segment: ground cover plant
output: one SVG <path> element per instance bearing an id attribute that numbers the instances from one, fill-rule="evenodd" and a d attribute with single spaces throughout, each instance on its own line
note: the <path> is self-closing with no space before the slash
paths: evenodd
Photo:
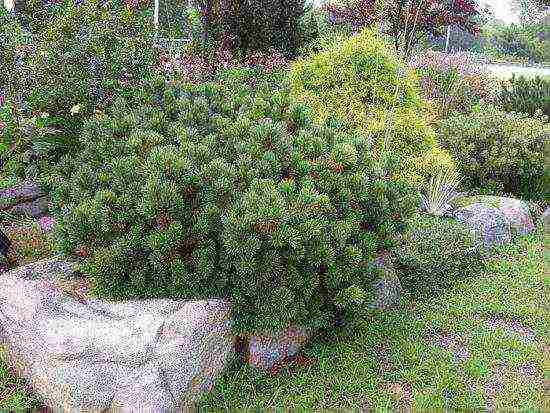
<path id="1" fill-rule="evenodd" d="M 411 223 L 402 243 L 396 250 L 396 264 L 402 284 L 409 290 L 414 292 L 417 297 L 438 294 L 461 279 L 476 274 L 484 267 L 474 234 L 466 226 L 449 218 L 426 216 L 419 216 Z"/>

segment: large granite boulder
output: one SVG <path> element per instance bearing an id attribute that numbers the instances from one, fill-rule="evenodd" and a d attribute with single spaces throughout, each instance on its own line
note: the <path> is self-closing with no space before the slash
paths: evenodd
<path id="1" fill-rule="evenodd" d="M 489 206 L 480 203 L 476 203 L 471 205 L 457 209 L 454 213 L 454 218 L 470 227 L 477 237 L 479 247 L 483 246 L 486 250 L 496 246 L 506 244 L 511 242 L 511 227 L 509 222 L 504 213 L 497 208 Z"/>
<path id="2" fill-rule="evenodd" d="M 16 185 L 16 186 L 0 191 L 0 211 L 2 211 L 19 216 L 23 216 L 37 218 L 44 216 L 49 208 L 49 201 L 45 193 L 41 191 L 37 184 L 31 181 L 26 181 Z"/>
<path id="3" fill-rule="evenodd" d="M 205 392 L 209 390 L 233 355 L 233 336 L 231 332 L 230 305 L 224 300 L 184 301 L 163 299 L 116 302 L 100 300 L 89 296 L 85 281 L 74 276 L 74 266 L 54 259 L 27 266 L 0 275 L 0 342 L 8 349 L 8 359 L 19 375 L 27 379 L 37 396 L 54 411 L 73 411 L 113 409 L 117 411 L 149 411 L 160 412 L 189 407 Z"/>
<path id="4" fill-rule="evenodd" d="M 535 228 L 532 216 L 531 217 L 529 206 L 526 202 L 512 198 L 493 196 L 472 196 L 470 197 L 462 197 L 458 198 L 453 202 L 456 207 L 464 207 L 479 203 L 489 207 L 496 208 L 503 214 L 510 225 L 511 232 L 513 236 L 518 235 L 526 235 L 532 232 Z"/>

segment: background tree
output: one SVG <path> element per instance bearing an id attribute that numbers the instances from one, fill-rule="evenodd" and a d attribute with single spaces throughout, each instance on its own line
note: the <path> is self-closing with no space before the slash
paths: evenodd
<path id="1" fill-rule="evenodd" d="M 512 10 L 519 15 L 520 21 L 522 25 L 539 22 L 543 18 L 545 14 L 547 14 L 550 7 L 550 1 L 546 0 L 512 0 Z"/>
<path id="2" fill-rule="evenodd" d="M 418 42 L 421 37 L 426 35 L 441 36 L 448 25 L 455 25 L 475 35 L 479 33 L 479 19 L 480 13 L 475 0 L 396 0 L 392 1 L 378 0 L 357 0 L 344 4 L 331 3 L 323 7 L 328 11 L 331 22 L 336 25 L 348 25 L 354 30 L 378 24 L 382 32 L 391 36 L 397 51 L 408 57 L 412 49 Z"/>
<path id="3" fill-rule="evenodd" d="M 204 40 L 211 43 L 221 43 L 225 46 L 244 51 L 266 51 L 270 49 L 275 49 L 287 56 L 295 56 L 298 49 L 304 41 L 304 35 L 301 25 L 301 20 L 307 8 L 304 0 L 251 0 L 245 2 L 241 0 L 190 0 L 190 4 L 196 7 L 200 13 Z"/>

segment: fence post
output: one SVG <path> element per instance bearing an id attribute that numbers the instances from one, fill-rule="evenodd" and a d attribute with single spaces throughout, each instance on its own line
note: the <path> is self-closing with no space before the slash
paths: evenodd
<path id="1" fill-rule="evenodd" d="M 160 0 L 155 0 L 154 15 L 155 35 L 155 40 L 158 41 L 159 20 L 159 4 Z"/>
<path id="2" fill-rule="evenodd" d="M 445 53 L 448 54 L 449 50 L 449 44 L 451 31 L 451 27 L 450 24 L 447 28 L 447 35 L 446 40 Z"/>

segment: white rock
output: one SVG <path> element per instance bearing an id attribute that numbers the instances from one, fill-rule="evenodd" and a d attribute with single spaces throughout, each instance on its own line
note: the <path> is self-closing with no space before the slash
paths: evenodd
<path id="1" fill-rule="evenodd" d="M 191 406 L 202 394 L 210 389 L 233 355 L 233 336 L 231 332 L 230 305 L 224 300 L 192 301 L 164 300 L 138 300 L 119 303 L 87 297 L 81 302 L 58 288 L 48 286 L 47 280 L 54 280 L 56 273 L 43 273 L 44 269 L 56 268 L 57 263 L 48 262 L 17 269 L 0 276 L 0 335 L 8 352 L 9 359 L 19 373 L 28 379 L 35 393 L 48 407 L 57 411 L 81 411 L 85 409 L 99 409 L 116 408 L 122 411 L 151 411 L 160 412 Z"/>

